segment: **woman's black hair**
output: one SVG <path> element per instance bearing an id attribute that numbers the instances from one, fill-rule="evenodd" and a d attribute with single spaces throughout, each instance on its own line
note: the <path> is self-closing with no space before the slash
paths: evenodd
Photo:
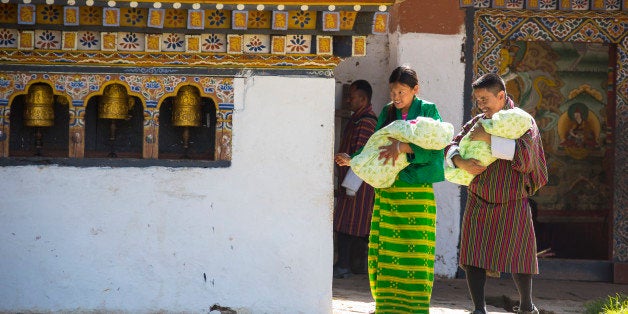
<path id="1" fill-rule="evenodd" d="M 404 65 L 405 66 L 400 66 L 393 70 L 389 78 L 389 84 L 396 83 L 400 83 L 408 86 L 414 88 L 418 83 L 418 77 L 416 71 L 409 67 Z"/>
<path id="2" fill-rule="evenodd" d="M 406 85 L 412 88 L 418 85 L 418 77 L 416 71 L 409 67 L 404 65 L 405 66 L 400 66 L 393 70 L 389 78 L 389 84 L 398 83 Z M 392 102 L 388 109 L 387 117 L 384 125 L 387 125 L 396 120 L 396 109 Z"/>

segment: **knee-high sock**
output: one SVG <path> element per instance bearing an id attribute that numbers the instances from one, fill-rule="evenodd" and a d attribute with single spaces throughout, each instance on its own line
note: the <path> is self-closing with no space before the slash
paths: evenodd
<path id="1" fill-rule="evenodd" d="M 339 232 L 337 234 L 338 256 L 337 266 L 341 268 L 348 269 L 350 268 L 351 246 L 353 239 L 351 235 Z"/>
<path id="2" fill-rule="evenodd" d="M 532 294 L 532 275 L 530 274 L 513 273 L 512 276 L 519 293 L 520 299 L 520 307 L 519 305 L 521 311 L 533 311 Z"/>
<path id="3" fill-rule="evenodd" d="M 474 304 L 475 310 L 480 310 L 484 313 L 486 313 L 485 295 L 486 273 L 485 269 L 467 265 L 464 265 L 468 287 Z"/>

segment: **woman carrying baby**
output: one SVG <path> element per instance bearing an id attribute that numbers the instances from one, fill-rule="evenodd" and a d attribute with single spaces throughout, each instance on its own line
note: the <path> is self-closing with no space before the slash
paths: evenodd
<path id="1" fill-rule="evenodd" d="M 446 157 L 445 162 L 451 167 L 458 167 L 476 176 L 468 186 L 468 196 L 462 223 L 460 251 L 460 265 L 465 270 L 468 286 L 474 305 L 474 314 L 486 314 L 484 291 L 487 271 L 511 273 L 520 296 L 520 305 L 514 310 L 518 313 L 539 313 L 532 301 L 532 275 L 538 273 L 537 251 L 531 211 L 528 198 L 547 183 L 547 169 L 540 134 L 535 122 L 523 136 L 514 140 L 503 138 L 487 133 L 478 121 L 482 119 L 489 119 L 500 110 L 514 108 L 514 102 L 507 96 L 504 82 L 501 77 L 495 74 L 485 74 L 473 83 L 473 100 L 480 113 L 464 125 L 461 131 L 445 149 Z M 468 132 L 472 141 L 483 141 L 489 144 L 493 155 L 498 160 L 484 167 L 477 159 L 463 159 L 458 152 L 460 141 Z"/>
<path id="2" fill-rule="evenodd" d="M 428 313 L 434 276 L 434 266 L 436 219 L 436 204 L 432 184 L 444 180 L 444 149 L 434 150 L 425 149 L 411 143 L 406 143 L 391 138 L 391 144 L 380 147 L 380 158 L 386 163 L 394 163 L 397 158 L 407 158 L 409 165 L 402 169 L 391 187 L 375 189 L 375 199 L 371 225 L 368 262 L 371 291 L 376 304 L 376 313 Z M 427 117 L 440 121 L 440 116 L 435 104 L 416 97 L 419 92 L 418 76 L 414 70 L 406 66 L 402 66 L 395 69 L 389 77 L 390 96 L 391 102 L 384 107 L 379 117 L 376 130 L 383 128 L 396 120 L 411 120 L 420 117 Z"/>

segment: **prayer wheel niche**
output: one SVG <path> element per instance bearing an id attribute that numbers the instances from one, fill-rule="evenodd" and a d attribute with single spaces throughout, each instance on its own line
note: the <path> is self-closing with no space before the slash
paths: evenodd
<path id="1" fill-rule="evenodd" d="M 201 107 L 201 97 L 197 88 L 193 86 L 182 86 L 179 90 L 175 98 L 172 113 L 172 125 L 178 127 L 183 127 L 182 139 L 183 141 L 184 154 L 181 158 L 189 159 L 188 151 L 189 147 L 190 131 L 190 127 L 200 127 L 202 118 Z"/>
<path id="2" fill-rule="evenodd" d="M 43 144 L 43 139 L 42 128 L 54 126 L 54 96 L 53 91 L 50 85 L 41 83 L 37 83 L 32 85 L 31 85 L 26 96 L 25 101 L 24 115 L 23 117 L 25 126 L 35 128 L 36 156 L 41 156 Z"/>
<path id="3" fill-rule="evenodd" d="M 117 121 L 130 119 L 129 112 L 133 107 L 134 103 L 134 99 L 128 95 L 125 87 L 119 84 L 113 84 L 106 87 L 105 88 L 102 95 L 99 100 L 98 107 L 98 117 L 101 119 L 105 119 L 109 120 L 109 136 L 110 152 L 108 157 L 118 157 L 115 152 L 116 130 L 116 125 Z"/>

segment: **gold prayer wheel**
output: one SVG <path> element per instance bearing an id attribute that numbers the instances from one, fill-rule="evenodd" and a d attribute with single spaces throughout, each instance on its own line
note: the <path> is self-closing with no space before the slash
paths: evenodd
<path id="1" fill-rule="evenodd" d="M 98 109 L 98 114 L 99 118 L 120 120 L 129 118 L 128 113 L 134 104 L 134 99 L 127 94 L 125 87 L 120 84 L 114 84 L 106 86 L 99 100 Z"/>
<path id="2" fill-rule="evenodd" d="M 196 127 L 201 126 L 201 97 L 197 88 L 193 86 L 188 85 L 180 88 L 174 100 L 172 119 L 173 126 L 177 126 Z"/>
<path id="3" fill-rule="evenodd" d="M 52 88 L 50 85 L 42 83 L 37 83 L 30 86 L 25 100 L 26 104 L 24 112 L 24 125 L 31 127 L 49 127 L 54 125 L 54 97 Z"/>

